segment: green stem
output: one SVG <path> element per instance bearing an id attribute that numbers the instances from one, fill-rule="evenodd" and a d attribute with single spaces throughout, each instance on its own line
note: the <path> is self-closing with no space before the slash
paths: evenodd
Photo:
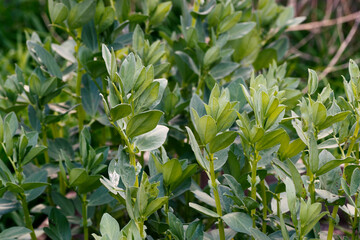
<path id="1" fill-rule="evenodd" d="M 138 223 L 140 235 L 142 239 L 145 239 L 145 237 L 143 233 L 144 231 L 144 227 L 143 229 L 144 225 L 144 222 L 142 221 Z"/>
<path id="2" fill-rule="evenodd" d="M 45 125 L 43 125 L 42 128 L 42 137 L 43 143 L 45 147 L 48 147 L 47 138 L 47 130 Z M 46 149 L 44 152 L 45 163 L 47 164 L 50 163 L 49 154 L 48 156 L 48 152 Z"/>
<path id="3" fill-rule="evenodd" d="M 218 219 L 218 224 L 220 240 L 225 240 L 224 224 L 222 218 L 222 211 L 220 199 L 216 181 L 216 177 L 215 175 L 213 154 L 212 153 L 209 155 L 210 165 L 210 172 L 212 188 L 214 193 L 215 200 L 217 213 L 220 217 Z"/>
<path id="4" fill-rule="evenodd" d="M 87 196 L 88 195 L 84 194 L 81 196 L 82 204 L 82 214 L 83 226 L 84 236 L 84 240 L 88 240 L 89 238 L 88 228 L 87 223 Z"/>
<path id="5" fill-rule="evenodd" d="M 59 178 L 59 184 L 61 196 L 62 195 L 64 196 L 66 192 L 66 187 L 65 180 L 62 175 L 60 171 L 59 172 L 58 174 Z"/>
<path id="6" fill-rule="evenodd" d="M 193 11 L 196 12 L 198 12 L 200 8 L 200 0 L 195 0 L 194 3 Z M 194 16 L 192 19 L 192 27 L 195 27 L 196 23 L 196 19 Z"/>
<path id="7" fill-rule="evenodd" d="M 263 210 L 263 216 L 262 229 L 263 233 L 266 233 L 267 231 L 267 225 L 266 221 L 267 217 L 267 200 L 266 193 L 265 180 L 262 180 L 260 184 L 262 192 Z"/>
<path id="8" fill-rule="evenodd" d="M 133 147 L 128 138 L 125 134 L 124 131 L 113 122 L 111 120 L 111 123 L 118 132 L 123 140 L 124 140 L 127 147 L 127 152 L 128 150 L 130 160 L 130 164 L 136 169 L 136 159 L 135 154 L 133 150 Z M 134 186 L 138 187 L 139 186 L 138 177 L 136 174 L 136 180 Z"/>
<path id="9" fill-rule="evenodd" d="M 256 202 L 256 173 L 257 167 L 258 155 L 259 153 L 255 149 L 254 158 L 251 165 L 252 170 L 251 177 L 251 198 L 255 200 Z M 256 209 L 252 209 L 251 212 L 251 214 L 253 222 L 253 226 L 255 229 L 256 225 L 256 216 L 255 218 Z"/>
<path id="10" fill-rule="evenodd" d="M 168 215 L 169 211 L 169 196 L 167 193 L 166 196 L 168 196 L 168 200 L 166 202 L 164 207 L 165 215 L 166 222 L 169 226 L 169 219 Z M 171 240 L 171 235 L 172 234 L 168 233 L 167 232 L 165 240 L 166 239 Z"/>
<path id="11" fill-rule="evenodd" d="M 200 74 L 198 84 L 196 90 L 196 94 L 198 95 L 200 94 L 200 90 L 202 90 L 204 83 L 204 77 L 201 75 Z"/>
<path id="12" fill-rule="evenodd" d="M 76 88 L 77 103 L 79 104 L 79 105 L 77 109 L 78 117 L 78 121 L 79 131 L 80 133 L 83 128 L 83 124 L 85 117 L 85 115 L 83 107 L 81 103 L 81 88 L 82 72 L 82 68 L 79 56 L 78 55 L 77 68 Z M 81 41 L 80 40 L 76 40 L 77 44 L 75 48 L 76 53 L 78 54 L 81 43 Z M 81 36 L 81 29 L 78 29 L 78 38 L 82 37 Z"/>
<path id="13" fill-rule="evenodd" d="M 314 176 L 310 169 L 308 171 L 310 179 L 310 183 L 308 189 L 308 190 L 310 194 L 311 202 L 312 204 L 315 203 L 315 183 L 314 183 L 315 181 Z"/>
<path id="14" fill-rule="evenodd" d="M 20 194 L 21 206 L 22 204 L 24 214 L 26 227 L 30 230 L 31 230 L 30 235 L 32 240 L 36 240 L 37 238 L 35 234 L 34 229 L 32 225 L 32 222 L 29 211 L 26 199 L 26 196 L 24 194 Z"/>
<path id="15" fill-rule="evenodd" d="M 357 240 L 358 238 L 358 234 L 356 234 L 358 222 L 358 210 L 356 206 L 355 205 L 354 219 L 352 227 L 352 240 Z M 355 198 L 355 202 L 357 205 L 358 199 L 358 193 L 356 193 Z"/>
<path id="16" fill-rule="evenodd" d="M 276 198 L 277 204 L 277 216 L 280 218 L 281 211 L 280 206 L 280 194 L 279 193 L 275 195 L 278 197 Z M 279 181 L 280 183 L 280 180 Z"/>
<path id="17" fill-rule="evenodd" d="M 336 216 L 339 208 L 339 205 L 335 205 L 333 209 L 332 214 L 331 213 L 332 218 L 329 219 L 329 226 L 328 231 L 327 240 L 332 240 L 333 234 L 335 223 Z"/>

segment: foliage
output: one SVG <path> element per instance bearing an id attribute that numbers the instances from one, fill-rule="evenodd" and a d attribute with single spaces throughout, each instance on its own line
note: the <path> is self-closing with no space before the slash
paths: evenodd
<path id="1" fill-rule="evenodd" d="M 31 72 L 15 65 L 15 74 L 7 76 L 1 83 L 0 118 L 0 237 L 5 239 L 36 238 L 43 234 L 52 239 L 93 238 L 102 239 L 318 239 L 325 233 L 330 240 L 339 221 L 338 210 L 346 213 L 351 239 L 359 239 L 359 131 L 360 71 L 354 60 L 349 62 L 349 78 L 343 81 L 346 97 L 336 96 L 329 84 L 320 91 L 316 71 L 309 69 L 306 95 L 302 93 L 298 78 L 288 77 L 285 55 L 289 45 L 284 30 L 301 22 L 304 18 L 294 18 L 292 7 L 283 7 L 272 0 L 248 1 L 194 1 L 193 5 L 185 1 L 110 1 L 100 0 L 66 1 L 49 0 L 47 4 L 52 30 L 67 38 L 60 43 L 51 38 L 44 39 L 35 32 L 28 36 L 26 45 L 35 67 Z M 49 223 L 44 229 L 40 224 L 46 217 Z M 328 232 L 321 231 L 320 224 L 325 225 Z"/>

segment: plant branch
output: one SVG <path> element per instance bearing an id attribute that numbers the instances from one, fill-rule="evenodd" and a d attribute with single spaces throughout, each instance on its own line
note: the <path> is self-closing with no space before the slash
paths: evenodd
<path id="1" fill-rule="evenodd" d="M 224 224 L 222 218 L 222 211 L 220 199 L 216 181 L 216 179 L 214 167 L 214 161 L 213 154 L 211 154 L 209 155 L 210 167 L 210 172 L 212 188 L 214 193 L 215 200 L 217 213 L 220 217 L 218 219 L 218 224 L 220 240 L 225 240 Z"/>
<path id="2" fill-rule="evenodd" d="M 332 26 L 338 24 L 340 24 L 358 19 L 360 19 L 360 11 L 344 16 L 334 19 L 327 19 L 320 21 L 312 22 L 298 25 L 289 27 L 286 31 L 288 32 L 297 31 L 305 31 L 303 30 L 310 31 L 319 28 Z"/>

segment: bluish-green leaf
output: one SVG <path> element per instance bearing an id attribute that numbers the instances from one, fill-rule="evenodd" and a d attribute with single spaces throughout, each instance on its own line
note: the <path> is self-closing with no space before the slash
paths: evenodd
<path id="1" fill-rule="evenodd" d="M 127 136 L 131 138 L 135 137 L 148 132 L 154 129 L 157 125 L 160 119 L 163 114 L 164 113 L 158 110 L 152 110 L 150 111 L 144 112 L 136 115 L 130 119 L 127 126 L 126 131 Z"/>

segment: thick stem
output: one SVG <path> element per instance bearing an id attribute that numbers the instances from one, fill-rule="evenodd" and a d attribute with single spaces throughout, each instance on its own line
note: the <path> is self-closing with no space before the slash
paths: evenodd
<path id="1" fill-rule="evenodd" d="M 144 225 L 144 222 L 142 221 L 138 223 L 140 235 L 142 239 L 145 239 L 145 237 L 143 233 L 144 231 L 144 227 L 143 229 Z"/>
<path id="2" fill-rule="evenodd" d="M 355 207 L 354 218 L 353 224 L 352 227 L 352 240 L 357 240 L 359 238 L 358 234 L 356 234 L 357 229 L 358 225 L 358 211 L 357 207 Z M 358 199 L 358 193 L 356 193 L 355 198 L 355 202 L 357 205 Z"/>
<path id="3" fill-rule="evenodd" d="M 30 235 L 32 240 L 36 240 L 37 238 L 35 234 L 34 229 L 32 225 L 32 222 L 29 211 L 26 199 L 26 196 L 23 194 L 20 195 L 21 204 L 23 208 L 24 215 L 26 227 L 27 228 L 30 230 L 31 230 Z"/>
<path id="4" fill-rule="evenodd" d="M 42 136 L 43 144 L 46 148 L 48 146 L 47 139 L 47 132 L 46 127 L 44 124 L 42 127 Z M 46 149 L 44 152 L 45 163 L 47 164 L 51 162 L 50 161 L 48 154 L 48 152 Z"/>
<path id="5" fill-rule="evenodd" d="M 267 202 L 266 191 L 265 180 L 262 180 L 260 184 L 261 184 L 262 195 L 263 209 L 263 216 L 262 229 L 263 233 L 266 233 L 267 231 L 267 225 L 266 221 L 267 217 Z"/>
<path id="6" fill-rule="evenodd" d="M 85 117 L 85 113 L 83 107 L 81 103 L 81 89 L 82 71 L 82 67 L 78 56 L 77 67 L 77 72 L 76 85 L 76 89 L 77 103 L 80 105 L 77 107 L 79 131 L 80 133 L 83 128 L 83 124 Z M 80 40 L 77 40 L 77 44 L 75 48 L 77 55 L 81 44 Z M 78 29 L 78 38 L 82 37 L 81 36 L 81 29 Z"/>
<path id="7" fill-rule="evenodd" d="M 308 190 L 310 194 L 311 202 L 312 204 L 315 203 L 315 183 L 314 183 L 315 181 L 313 173 L 309 170 L 308 173 L 309 171 L 310 183 L 308 189 Z"/>
<path id="8" fill-rule="evenodd" d="M 168 199 L 165 204 L 164 209 L 166 222 L 169 226 L 169 219 L 168 215 L 169 211 L 169 197 L 168 193 L 166 194 L 168 197 Z M 166 238 L 164 239 L 171 240 L 171 235 L 172 234 L 168 233 L 167 232 L 166 237 Z"/>
<path id="9" fill-rule="evenodd" d="M 124 140 L 127 147 L 127 152 L 128 150 L 130 160 L 130 164 L 136 169 L 136 159 L 135 154 L 133 150 L 133 147 L 128 138 L 125 134 L 124 131 L 113 122 L 111 122 L 111 123 L 118 132 L 123 140 Z M 134 186 L 138 187 L 139 186 L 138 177 L 136 174 L 136 178 Z"/>
<path id="10" fill-rule="evenodd" d="M 198 12 L 200 8 L 200 0 L 195 0 L 194 3 L 193 11 L 196 12 Z M 192 20 L 192 27 L 195 27 L 196 23 L 196 17 L 193 17 Z"/>
<path id="11" fill-rule="evenodd" d="M 256 202 L 256 173 L 257 167 L 258 155 L 258 151 L 255 150 L 254 157 L 254 158 L 251 164 L 252 171 L 251 176 L 251 198 L 255 200 Z M 255 217 L 256 209 L 252 209 L 251 212 L 251 214 L 253 222 L 253 226 L 255 229 L 256 225 L 256 219 Z"/>
<path id="12" fill-rule="evenodd" d="M 333 209 L 332 214 L 331 213 L 332 218 L 329 219 L 329 226 L 328 231 L 327 240 L 332 240 L 333 234 L 335 223 L 336 216 L 339 208 L 339 205 L 335 205 Z"/>
<path id="13" fill-rule="evenodd" d="M 214 195 L 215 199 L 217 213 L 220 217 L 218 219 L 218 224 L 220 240 L 225 240 L 224 224 L 222 218 L 222 211 L 220 199 L 216 181 L 216 179 L 214 167 L 214 163 L 213 154 L 211 154 L 209 155 L 210 165 L 210 170 L 211 182 Z"/>
<path id="14" fill-rule="evenodd" d="M 66 191 L 66 187 L 65 180 L 62 175 L 60 171 L 58 174 L 59 178 L 59 182 L 60 192 L 62 195 L 65 195 Z"/>
<path id="15" fill-rule="evenodd" d="M 89 238 L 88 228 L 87 223 L 87 196 L 88 195 L 84 194 L 81 196 L 82 206 L 82 212 L 83 228 L 84 236 L 84 240 L 88 240 Z"/>
<path id="16" fill-rule="evenodd" d="M 204 89 L 203 88 L 204 82 L 204 77 L 201 75 L 200 74 L 198 84 L 196 90 L 196 94 L 198 95 L 200 94 L 200 90 Z"/>

